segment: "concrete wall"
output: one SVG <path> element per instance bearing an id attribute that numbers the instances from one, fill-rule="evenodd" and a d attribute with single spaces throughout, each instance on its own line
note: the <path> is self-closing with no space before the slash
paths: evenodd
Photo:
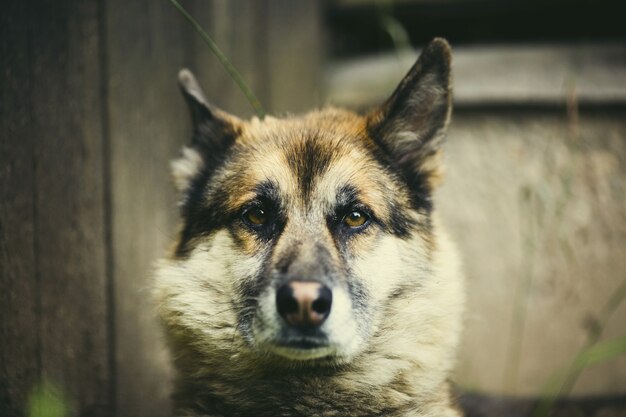
<path id="1" fill-rule="evenodd" d="M 438 196 L 437 203 L 464 256 L 469 285 L 467 325 L 456 379 L 465 387 L 499 393 L 537 394 L 554 372 L 568 365 L 592 335 L 604 313 L 605 305 L 626 279 L 626 111 L 608 109 L 568 113 L 561 110 L 488 110 L 458 111 L 454 117 L 446 150 L 447 179 Z M 575 394 L 626 393 L 626 357 L 622 357 L 584 371 L 574 389 Z M 626 303 L 622 303 L 609 318 L 601 340 L 607 340 L 626 334 Z"/>

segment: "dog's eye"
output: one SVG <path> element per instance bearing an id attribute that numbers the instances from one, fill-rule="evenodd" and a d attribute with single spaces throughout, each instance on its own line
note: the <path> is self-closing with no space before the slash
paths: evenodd
<path id="1" fill-rule="evenodd" d="M 343 223 L 349 227 L 356 228 L 362 226 L 366 223 L 369 218 L 369 216 L 363 212 L 358 210 L 353 210 L 347 214 L 343 219 Z"/>
<path id="2" fill-rule="evenodd" d="M 268 213 L 262 208 L 258 207 L 254 207 L 245 211 L 243 215 L 244 219 L 251 224 L 256 226 L 260 226 L 266 224 L 268 220 Z"/>

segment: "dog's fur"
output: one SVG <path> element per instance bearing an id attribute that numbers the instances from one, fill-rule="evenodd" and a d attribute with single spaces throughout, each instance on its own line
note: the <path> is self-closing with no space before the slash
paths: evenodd
<path id="1" fill-rule="evenodd" d="M 177 416 L 245 417 L 310 416 L 459 416 L 453 403 L 448 380 L 460 335 L 464 293 L 456 252 L 442 229 L 431 199 L 441 175 L 440 148 L 451 113 L 450 50 L 445 40 L 437 39 L 430 43 L 388 101 L 365 116 L 332 107 L 300 116 L 242 121 L 209 105 L 191 73 L 181 70 L 180 85 L 191 110 L 195 131 L 193 142 L 173 164 L 175 182 L 181 193 L 182 228 L 169 257 L 158 264 L 155 291 L 178 373 L 175 397 Z M 318 282 L 332 289 L 332 307 L 327 320 L 316 331 L 314 347 L 289 344 L 309 337 L 289 328 L 276 311 L 277 286 L 294 279 Z M 246 212 L 261 207 L 268 216 L 264 225 L 251 224 Z M 351 227 L 344 216 L 356 210 L 368 220 L 363 226 Z"/>

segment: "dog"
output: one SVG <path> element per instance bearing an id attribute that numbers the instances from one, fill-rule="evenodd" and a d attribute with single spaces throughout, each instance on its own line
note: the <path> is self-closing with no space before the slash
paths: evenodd
<path id="1" fill-rule="evenodd" d="M 180 194 L 182 224 L 169 256 L 158 262 L 154 291 L 177 373 L 174 396 L 176 416 L 242 417 L 383 416 L 461 416 L 451 392 L 449 379 L 461 333 L 464 302 L 464 279 L 456 250 L 441 225 L 432 198 L 442 176 L 441 147 L 451 115 L 451 49 L 444 39 L 435 39 L 425 47 L 417 61 L 386 102 L 364 115 L 332 107 L 297 116 L 256 118 L 244 121 L 211 105 L 189 70 L 181 70 L 178 81 L 191 113 L 194 131 L 192 142 L 172 164 L 174 182 Z"/>

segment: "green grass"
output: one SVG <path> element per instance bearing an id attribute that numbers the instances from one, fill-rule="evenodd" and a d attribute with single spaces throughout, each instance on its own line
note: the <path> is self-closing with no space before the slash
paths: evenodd
<path id="1" fill-rule="evenodd" d="M 543 391 L 543 397 L 533 415 L 535 417 L 548 417 L 558 397 L 569 395 L 568 389 L 572 388 L 576 380 L 582 371 L 597 364 L 603 363 L 611 360 L 626 353 L 626 335 L 614 339 L 598 343 L 586 348 L 579 352 L 571 363 L 567 368 L 556 373 L 551 377 L 545 385 Z"/>
<path id="2" fill-rule="evenodd" d="M 67 399 L 59 387 L 48 381 L 43 381 L 34 387 L 29 396 L 28 403 L 28 417 L 65 417 L 70 415 L 70 412 Z"/>

